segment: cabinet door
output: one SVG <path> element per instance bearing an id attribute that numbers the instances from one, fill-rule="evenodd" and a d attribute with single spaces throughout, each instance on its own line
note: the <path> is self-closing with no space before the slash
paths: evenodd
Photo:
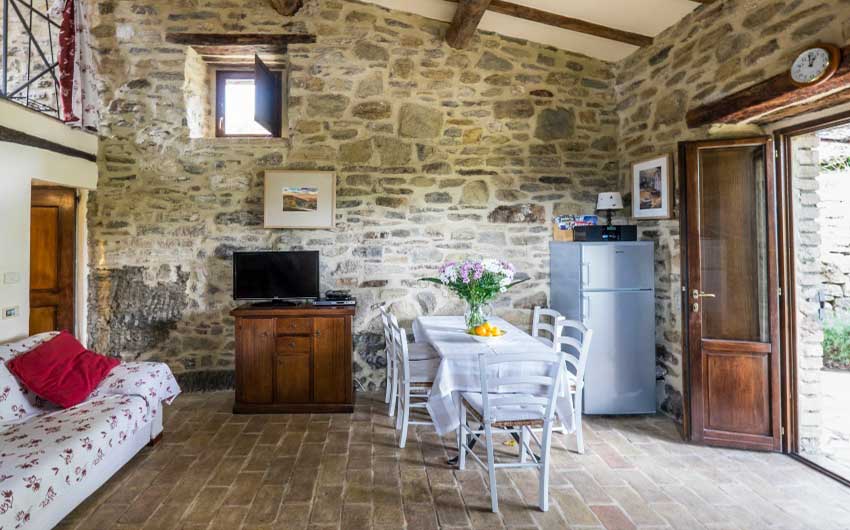
<path id="1" fill-rule="evenodd" d="M 275 344 L 275 319 L 261 319 L 239 318 L 236 324 L 236 399 L 241 402 L 248 403 L 271 403 L 273 399 L 273 379 Z"/>
<path id="2" fill-rule="evenodd" d="M 314 390 L 314 400 L 318 403 L 347 403 L 351 401 L 352 388 L 351 373 L 351 339 L 350 320 L 344 317 L 314 318 L 313 378 Z"/>
<path id="3" fill-rule="evenodd" d="M 311 362 L 310 353 L 293 355 L 278 354 L 275 370 L 275 403 L 310 403 Z"/>

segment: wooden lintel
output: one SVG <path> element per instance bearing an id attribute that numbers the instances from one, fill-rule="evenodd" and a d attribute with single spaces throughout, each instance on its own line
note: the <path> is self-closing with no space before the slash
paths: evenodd
<path id="1" fill-rule="evenodd" d="M 502 0 L 490 0 L 488 10 L 490 11 L 559 28 L 599 37 L 640 47 L 653 44 L 653 37 L 610 27 L 525 6 Z M 459 0 L 448 0 L 456 2 Z M 460 4 L 457 10 L 460 11 Z"/>
<path id="2" fill-rule="evenodd" d="M 242 33 L 175 33 L 171 32 L 166 34 L 166 41 L 173 44 L 180 44 L 193 46 L 216 47 L 256 46 L 283 47 L 292 44 L 316 43 L 316 35 L 304 34 Z"/>
<path id="3" fill-rule="evenodd" d="M 71 157 L 78 158 L 93 162 L 96 162 L 96 155 L 32 135 L 4 126 L 0 126 L 0 142 L 6 142 L 43 149 Z"/>
<path id="4" fill-rule="evenodd" d="M 690 110 L 686 116 L 687 125 L 693 128 L 715 123 L 740 123 L 759 120 L 759 118 L 794 105 L 806 103 L 850 87 L 850 46 L 842 48 L 842 60 L 836 73 L 828 80 L 815 86 L 799 87 L 793 83 L 788 72 L 784 72 L 759 83 L 715 101 Z"/>
<path id="5" fill-rule="evenodd" d="M 459 0 L 453 19 L 446 33 L 446 41 L 452 48 L 461 49 L 466 47 L 474 34 L 483 16 L 492 0 Z"/>
<path id="6" fill-rule="evenodd" d="M 287 17 L 295 15 L 300 10 L 303 5 L 303 0 L 270 0 L 272 7 L 280 14 Z"/>

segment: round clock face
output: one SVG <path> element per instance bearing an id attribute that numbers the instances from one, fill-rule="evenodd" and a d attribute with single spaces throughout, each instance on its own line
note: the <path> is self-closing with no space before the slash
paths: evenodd
<path id="1" fill-rule="evenodd" d="M 811 48 L 801 53 L 796 59 L 792 65 L 791 70 L 791 76 L 794 81 L 801 84 L 806 84 L 816 82 L 826 73 L 830 66 L 831 59 L 831 55 L 829 51 L 823 48 Z"/>

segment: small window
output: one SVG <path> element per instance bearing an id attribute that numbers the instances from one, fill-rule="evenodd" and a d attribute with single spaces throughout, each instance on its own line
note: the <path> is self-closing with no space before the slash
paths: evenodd
<path id="1" fill-rule="evenodd" d="M 257 57 L 255 71 L 216 71 L 216 137 L 280 137 L 282 118 L 282 73 L 269 70 Z"/>

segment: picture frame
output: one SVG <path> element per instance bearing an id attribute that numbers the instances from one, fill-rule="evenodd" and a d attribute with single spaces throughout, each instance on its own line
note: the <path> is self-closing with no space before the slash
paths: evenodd
<path id="1" fill-rule="evenodd" d="M 631 164 L 632 184 L 632 216 L 639 220 L 659 220 L 672 218 L 674 195 L 672 173 L 674 167 L 673 162 L 673 154 L 671 153 L 636 162 Z"/>
<path id="2" fill-rule="evenodd" d="M 303 170 L 284 170 L 277 169 L 264 171 L 264 228 L 317 229 L 332 229 L 335 225 L 336 177 L 335 172 Z"/>

